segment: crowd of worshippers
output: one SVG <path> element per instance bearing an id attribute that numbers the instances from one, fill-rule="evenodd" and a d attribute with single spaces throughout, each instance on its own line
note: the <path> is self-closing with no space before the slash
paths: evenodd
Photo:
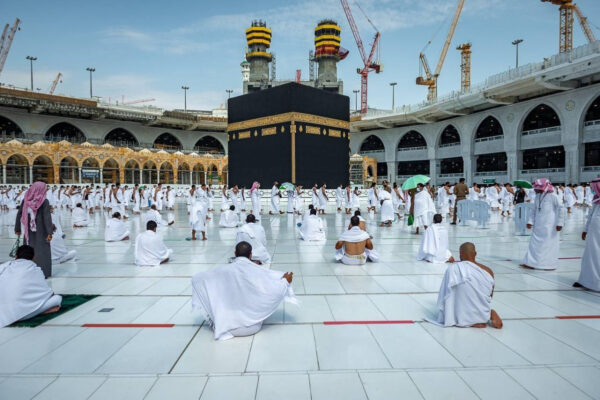
<path id="1" fill-rule="evenodd" d="M 219 225 L 224 228 L 237 228 L 234 256 L 231 263 L 197 274 L 192 278 L 193 304 L 205 312 L 217 339 L 251 335 L 259 331 L 263 323 L 284 300 L 296 302 L 291 286 L 293 274 L 269 270 L 271 258 L 268 250 L 266 233 L 260 222 L 260 204 L 252 206 L 254 213 L 247 214 L 243 225 L 234 203 L 222 210 Z M 43 182 L 36 182 L 26 191 L 17 215 L 15 233 L 24 233 L 26 244 L 18 249 L 16 259 L 0 265 L 0 327 L 41 313 L 58 311 L 61 299 L 48 286 L 44 278 L 50 276 L 55 238 L 63 238 L 62 228 L 53 217 L 52 209 L 46 197 L 47 189 Z M 424 224 L 417 259 L 432 263 L 444 263 L 446 267 L 437 302 L 438 316 L 428 321 L 444 326 L 502 327 L 502 320 L 491 307 L 495 276 L 490 268 L 476 261 L 476 248 L 471 242 L 460 245 L 458 262 L 450 253 L 448 243 L 448 229 L 443 223 L 443 212 L 433 214 Z M 532 232 L 528 250 L 521 264 L 523 268 L 554 270 L 558 264 L 559 234 L 565 223 L 564 203 L 549 179 L 542 178 L 535 181 L 529 198 L 533 205 L 528 227 Z M 592 207 L 588 212 L 582 239 L 586 241 L 580 276 L 573 286 L 600 292 L 600 177 L 589 184 L 593 193 Z M 373 238 L 367 231 L 367 224 L 359 209 L 355 209 L 348 226 L 339 236 L 334 249 L 335 260 L 348 265 L 364 265 L 367 261 L 378 262 L 378 254 L 374 249 Z M 134 262 L 140 266 L 156 266 L 170 261 L 174 250 L 167 248 L 157 230 L 158 226 L 168 226 L 173 221 L 164 221 L 155 204 L 151 204 L 146 219 L 146 230 L 135 237 Z M 188 209 L 193 240 L 198 232 L 206 239 L 206 223 L 210 218 L 205 188 L 200 195 L 195 195 L 192 188 Z M 325 241 L 326 233 L 317 207 L 310 203 L 299 224 L 299 239 Z M 105 241 L 129 240 L 129 233 L 119 211 L 115 211 L 106 224 Z M 416 207 L 418 193 L 430 193 L 425 185 L 420 185 L 410 198 Z M 453 190 L 467 197 L 470 190 L 462 181 Z M 233 285 L 237 288 L 235 296 L 222 296 Z M 255 193 L 261 187 L 256 182 L 253 186 Z M 281 214 L 274 206 L 272 215 Z M 256 292 L 256 286 L 265 289 Z"/>

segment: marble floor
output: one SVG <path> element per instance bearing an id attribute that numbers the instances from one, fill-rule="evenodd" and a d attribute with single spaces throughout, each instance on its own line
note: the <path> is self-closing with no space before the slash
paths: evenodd
<path id="1" fill-rule="evenodd" d="M 172 262 L 156 268 L 134 267 L 132 242 L 110 243 L 103 242 L 104 216 L 97 212 L 90 227 L 72 229 L 68 212 L 59 211 L 68 247 L 78 250 L 78 260 L 56 266 L 49 283 L 58 294 L 96 294 L 101 296 L 36 328 L 0 328 L 0 399 L 220 399 L 456 399 L 600 399 L 600 294 L 580 291 L 570 287 L 578 275 L 584 243 L 580 237 L 585 217 L 580 209 L 569 215 L 560 245 L 560 268 L 555 272 L 527 271 L 517 267 L 527 247 L 528 237 L 515 236 L 513 222 L 507 219 L 486 229 L 464 226 L 449 226 L 451 249 L 455 255 L 461 242 L 475 242 L 480 261 L 493 269 L 497 277 L 493 306 L 505 321 L 503 329 L 440 328 L 422 320 L 434 314 L 437 294 L 445 267 L 414 261 L 419 241 L 401 222 L 390 228 L 379 228 L 371 217 L 368 226 L 382 261 L 354 267 L 333 263 L 333 245 L 349 219 L 331 209 L 324 219 L 328 238 L 326 243 L 303 243 L 297 235 L 294 215 L 262 216 L 273 258 L 272 269 L 294 272 L 293 286 L 301 306 L 283 304 L 256 336 L 215 342 L 200 313 L 191 311 L 191 275 L 226 262 L 233 252 L 235 230 L 218 228 L 218 212 L 212 214 L 206 242 L 191 242 L 184 203 L 177 203 L 174 226 L 160 229 L 168 246 L 176 251 Z M 5 260 L 14 240 L 14 214 L 0 213 L 0 259 Z M 128 222 L 134 238 L 144 225 L 138 215 Z M 125 324 L 121 327 L 90 327 L 86 324 Z M 559 319 L 563 316 L 596 316 L 592 318 Z"/>

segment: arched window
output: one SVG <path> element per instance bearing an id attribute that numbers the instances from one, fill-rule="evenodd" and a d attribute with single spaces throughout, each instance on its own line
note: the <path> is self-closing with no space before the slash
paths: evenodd
<path id="1" fill-rule="evenodd" d="M 34 160 L 32 169 L 33 173 L 33 181 L 43 181 L 49 184 L 55 184 L 54 175 L 54 170 L 52 161 L 49 157 L 41 155 Z"/>
<path id="2" fill-rule="evenodd" d="M 452 125 L 448 125 L 443 131 L 440 138 L 440 147 L 447 147 L 461 144 L 460 143 L 460 136 L 456 128 Z"/>
<path id="3" fill-rule="evenodd" d="M 7 159 L 6 166 L 6 184 L 29 184 L 29 165 L 27 160 L 25 156 L 18 154 L 14 154 Z"/>
<path id="4" fill-rule="evenodd" d="M 180 142 L 176 137 L 169 133 L 163 133 L 155 139 L 153 146 L 155 148 L 169 150 L 179 150 L 183 147 Z"/>
<path id="5" fill-rule="evenodd" d="M 144 164 L 142 173 L 143 177 L 142 182 L 144 185 L 148 185 L 155 184 L 157 181 L 157 168 L 155 163 L 151 161 L 148 161 Z"/>
<path id="6" fill-rule="evenodd" d="M 96 159 L 92 158 L 87 158 L 89 159 L 84 160 L 82 164 L 82 183 L 93 183 L 91 184 L 99 183 L 100 179 L 100 170 L 99 163 Z"/>
<path id="7" fill-rule="evenodd" d="M 205 183 L 205 171 L 203 165 L 199 164 L 197 164 L 193 167 L 192 174 L 192 184 L 196 185 L 200 185 Z"/>
<path id="8" fill-rule="evenodd" d="M 103 183 L 119 183 L 119 166 L 117 162 L 113 159 L 109 159 L 104 162 L 103 169 Z"/>
<path id="9" fill-rule="evenodd" d="M 127 147 L 131 148 L 139 146 L 139 142 L 132 133 L 122 128 L 115 128 L 108 133 L 105 137 L 104 142 L 119 147 Z"/>
<path id="10" fill-rule="evenodd" d="M 483 154 L 478 156 L 476 162 L 476 172 L 502 172 L 507 171 L 507 157 L 506 153 L 503 152 L 499 153 L 495 153 Z"/>
<path id="11" fill-rule="evenodd" d="M 591 122 L 593 122 L 600 121 L 600 97 L 599 95 L 590 106 L 587 111 L 585 117 L 585 125 L 592 125 Z M 596 123 L 600 124 L 600 122 Z"/>
<path id="12" fill-rule="evenodd" d="M 523 151 L 523 170 L 547 169 L 564 168 L 565 166 L 565 152 L 563 146 L 531 149 Z"/>
<path id="13" fill-rule="evenodd" d="M 218 185 L 220 180 L 220 176 L 218 174 L 218 170 L 217 168 L 214 164 L 208 167 L 208 184 L 217 185 Z"/>
<path id="14" fill-rule="evenodd" d="M 371 135 L 365 139 L 362 143 L 360 149 L 359 154 L 362 154 L 366 152 L 384 152 L 385 148 L 383 143 L 376 135 Z"/>
<path id="15" fill-rule="evenodd" d="M 125 165 L 124 171 L 125 177 L 125 182 L 123 183 L 135 184 L 139 184 L 140 182 L 139 165 L 135 160 L 129 160 Z"/>
<path id="16" fill-rule="evenodd" d="M 412 149 L 418 149 L 425 148 L 426 150 L 427 145 L 426 141 L 422 135 L 418 131 L 411 130 L 402 136 L 398 144 L 397 149 L 399 151 L 407 150 Z"/>
<path id="17" fill-rule="evenodd" d="M 536 131 L 542 129 L 554 128 L 558 129 L 561 125 L 560 120 L 556 112 L 550 107 L 544 104 L 540 104 L 531 111 L 523 122 L 522 132 L 524 133 L 532 131 Z"/>
<path id="18" fill-rule="evenodd" d="M 79 183 L 78 170 L 78 165 L 75 159 L 71 157 L 66 157 L 60 161 L 60 166 L 59 175 L 61 184 L 75 184 Z"/>
<path id="19" fill-rule="evenodd" d="M 464 172 L 464 162 L 462 157 L 456 157 L 450 158 L 442 159 L 440 163 L 440 174 L 458 174 Z"/>
<path id="20" fill-rule="evenodd" d="M 54 142 L 58 142 L 64 140 L 68 141 L 72 143 L 82 143 L 86 141 L 86 137 L 80 129 L 69 123 L 62 122 L 52 126 L 46 133 L 44 139 L 48 141 Z"/>
<path id="21" fill-rule="evenodd" d="M 190 168 L 188 164 L 184 162 L 184 163 L 180 164 L 178 169 L 177 180 L 178 184 L 182 184 L 189 185 L 191 184 L 190 179 Z"/>
<path id="22" fill-rule="evenodd" d="M 0 116 L 0 138 L 5 139 L 9 139 L 24 138 L 23 132 L 19 126 L 12 121 L 4 117 Z"/>
<path id="23" fill-rule="evenodd" d="M 212 136 L 204 136 L 196 142 L 194 149 L 197 153 L 224 154 L 222 155 L 226 154 L 225 153 L 224 149 L 220 141 Z"/>
<path id="24" fill-rule="evenodd" d="M 503 136 L 503 131 L 502 127 L 497 119 L 491 116 L 486 117 L 479 125 L 476 132 L 475 137 L 476 141 L 479 139 L 498 138 Z"/>
<path id="25" fill-rule="evenodd" d="M 416 161 L 398 162 L 397 172 L 398 176 L 410 176 L 420 174 L 429 175 L 430 168 L 430 164 L 429 160 L 420 160 Z"/>
<path id="26" fill-rule="evenodd" d="M 174 174 L 173 168 L 172 164 L 168 162 L 165 162 L 161 165 L 160 170 L 160 183 L 169 185 L 173 184 Z"/>

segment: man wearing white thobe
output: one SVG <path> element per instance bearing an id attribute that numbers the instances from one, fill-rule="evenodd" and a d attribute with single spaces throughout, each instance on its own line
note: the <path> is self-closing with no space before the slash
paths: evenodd
<path id="1" fill-rule="evenodd" d="M 73 209 L 72 214 L 72 221 L 73 227 L 85 227 L 89 225 L 89 222 L 88 215 L 84 209 L 82 207 L 81 203 L 77 203 L 76 207 Z"/>
<path id="2" fill-rule="evenodd" d="M 555 270 L 558 264 L 560 232 L 564 224 L 564 210 L 557 197 L 554 193 L 554 189 L 549 180 L 544 177 L 535 181 L 533 186 L 536 193 L 529 219 L 527 229 L 533 228 L 528 250 L 522 261 L 521 267 L 529 269 Z"/>
<path id="3" fill-rule="evenodd" d="M 271 257 L 267 249 L 267 243 L 265 230 L 256 219 L 253 214 L 248 214 L 246 218 L 246 223 L 240 227 L 236 234 L 236 244 L 244 241 L 249 243 L 252 247 L 252 260 L 260 262 L 262 264 L 267 264 L 271 262 Z"/>
<path id="4" fill-rule="evenodd" d="M 66 262 L 75 258 L 77 253 L 76 250 L 68 250 L 65 244 L 64 239 L 64 234 L 58 216 L 54 213 L 54 209 L 52 206 L 51 211 L 51 216 L 53 227 L 53 233 L 52 238 L 50 243 L 51 249 L 51 257 L 53 263 L 62 263 Z"/>
<path id="5" fill-rule="evenodd" d="M 310 215 L 304 217 L 301 225 L 299 229 L 300 236 L 302 240 L 309 241 L 321 241 L 326 239 L 325 233 L 323 229 L 323 222 L 317 215 L 316 209 L 312 208 L 310 211 Z"/>
<path id="6" fill-rule="evenodd" d="M 168 262 L 173 254 L 173 250 L 166 247 L 161 236 L 156 233 L 157 224 L 153 221 L 148 221 L 146 225 L 147 230 L 136 237 L 134 256 L 136 265 L 141 266 L 156 266 Z"/>
<path id="7" fill-rule="evenodd" d="M 414 224 L 416 228 L 416 233 L 419 234 L 419 228 L 422 227 L 427 228 L 431 223 L 432 218 L 435 213 L 435 206 L 431 197 L 428 190 L 426 190 L 423 184 L 419 184 L 416 192 L 414 196 L 413 212 L 414 220 Z"/>
<path id="8" fill-rule="evenodd" d="M 105 231 L 105 242 L 113 242 L 125 240 L 129 240 L 130 233 L 122 219 L 119 212 L 114 212 L 111 219 L 106 222 Z"/>
<path id="9" fill-rule="evenodd" d="M 380 207 L 380 222 L 382 227 L 385 225 L 391 227 L 393 221 L 395 217 L 395 215 L 392 198 L 391 194 L 387 190 L 383 189 L 378 192 L 379 202 L 380 200 Z"/>
<path id="10" fill-rule="evenodd" d="M 207 240 L 206 235 L 206 225 L 207 211 L 207 207 L 204 203 L 200 201 L 196 201 L 192 208 L 189 219 L 190 225 L 192 229 L 192 235 L 191 240 L 196 240 L 196 233 L 201 232 L 203 241 Z"/>
<path id="11" fill-rule="evenodd" d="M 0 329 L 17 321 L 28 319 L 43 313 L 49 313 L 58 311 L 62 301 L 62 297 L 54 293 L 47 283 L 41 268 L 32 261 L 34 256 L 34 248 L 24 244 L 17 249 L 15 260 L 8 261 L 0 265 Z"/>
<path id="12" fill-rule="evenodd" d="M 441 284 L 437 302 L 438 312 L 437 318 L 427 320 L 437 325 L 444 327 L 456 326 L 461 327 L 468 327 L 485 328 L 489 321 L 492 327 L 499 329 L 503 327 L 502 321 L 496 311 L 491 308 L 491 304 L 494 287 L 494 275 L 491 269 L 475 261 L 476 253 L 474 244 L 469 242 L 461 244 L 460 255 L 461 261 L 449 264 Z"/>
<path id="13" fill-rule="evenodd" d="M 260 330 L 264 321 L 277 310 L 283 300 L 297 305 L 297 301 L 291 288 L 293 273 L 270 270 L 259 266 L 252 262 L 253 248 L 248 242 L 242 241 L 237 244 L 235 250 L 235 258 L 232 263 L 220 266 L 207 271 L 197 273 L 192 278 L 192 308 L 201 309 L 207 316 L 208 324 L 213 330 L 215 340 L 226 340 L 237 337 L 254 335 Z"/>
<path id="14" fill-rule="evenodd" d="M 273 186 L 271 190 L 271 194 L 270 209 L 269 214 L 272 215 L 275 213 L 283 214 L 283 211 L 280 210 L 280 207 L 281 193 L 278 186 L 278 182 L 274 182 Z"/>
<path id="15" fill-rule="evenodd" d="M 344 197 L 343 191 L 344 191 L 342 186 L 341 184 L 337 187 L 336 192 L 336 203 L 337 211 L 341 211 L 342 210 L 343 200 L 343 195 Z"/>
<path id="16" fill-rule="evenodd" d="M 239 214 L 235 212 L 235 206 L 231 205 L 229 209 L 221 213 L 219 222 L 219 226 L 226 228 L 234 228 L 240 225 Z"/>
<path id="17" fill-rule="evenodd" d="M 418 252 L 417 259 L 433 263 L 438 263 L 453 262 L 454 260 L 448 248 L 448 233 L 446 228 L 441 223 L 443 218 L 441 214 L 435 214 L 433 218 L 433 224 L 426 229 L 423 234 Z"/>
<path id="18" fill-rule="evenodd" d="M 592 200 L 592 209 L 588 212 L 585 229 L 582 235 L 582 239 L 586 241 L 586 246 L 582 258 L 580 276 L 573 286 L 600 292 L 600 178 L 591 182 L 590 186 L 595 193 Z"/>

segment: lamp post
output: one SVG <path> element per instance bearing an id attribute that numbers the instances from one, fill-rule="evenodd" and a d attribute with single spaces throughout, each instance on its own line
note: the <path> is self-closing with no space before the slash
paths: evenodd
<path id="1" fill-rule="evenodd" d="M 228 100 L 230 97 L 233 92 L 234 91 L 230 89 L 226 89 L 226 91 L 228 95 Z"/>
<path id="2" fill-rule="evenodd" d="M 361 91 L 357 90 L 353 90 L 353 92 L 355 95 L 355 111 L 358 111 L 357 104 L 357 94 Z"/>
<path id="3" fill-rule="evenodd" d="M 518 69 L 519 65 L 519 44 L 523 42 L 523 39 L 517 39 L 512 42 L 512 43 L 516 48 L 516 69 Z"/>
<path id="4" fill-rule="evenodd" d="M 92 81 L 92 73 L 95 72 L 95 68 L 89 67 L 87 67 L 86 70 L 89 71 L 90 79 L 89 78 L 90 86 L 90 98 L 93 98 Z"/>
<path id="5" fill-rule="evenodd" d="M 189 90 L 189 86 L 183 86 L 181 87 L 184 91 L 184 112 L 187 112 L 187 90 Z"/>
<path id="6" fill-rule="evenodd" d="M 397 82 L 393 82 L 389 84 L 392 88 L 392 112 L 394 112 L 395 106 L 395 87 L 397 84 Z"/>
<path id="7" fill-rule="evenodd" d="M 35 90 L 34 89 L 33 82 L 33 61 L 37 60 L 37 57 L 27 56 L 26 55 L 26 59 L 30 61 L 30 73 L 31 91 Z"/>

